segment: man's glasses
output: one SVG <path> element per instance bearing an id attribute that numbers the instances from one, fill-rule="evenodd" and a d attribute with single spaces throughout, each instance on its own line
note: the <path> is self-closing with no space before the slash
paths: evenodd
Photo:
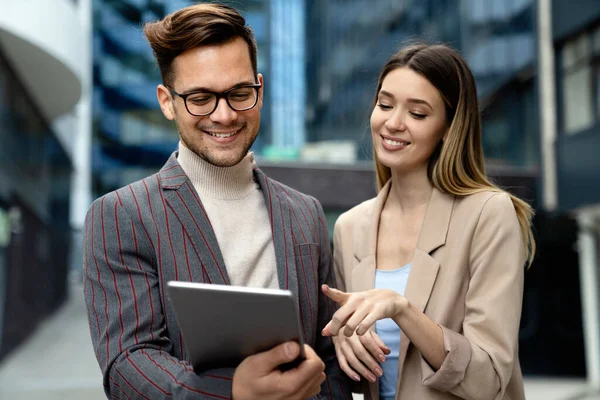
<path id="1" fill-rule="evenodd" d="M 171 88 L 167 87 L 171 93 L 183 99 L 186 108 L 189 113 L 194 116 L 205 116 L 210 114 L 215 111 L 221 98 L 225 98 L 230 108 L 236 111 L 245 111 L 251 109 L 257 104 L 258 98 L 258 91 L 262 84 L 253 84 L 251 85 L 245 85 L 234 87 L 223 92 L 198 91 L 185 94 L 180 94 Z"/>

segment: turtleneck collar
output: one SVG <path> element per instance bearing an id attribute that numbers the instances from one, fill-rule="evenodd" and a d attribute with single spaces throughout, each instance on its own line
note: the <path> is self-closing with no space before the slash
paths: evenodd
<path id="1" fill-rule="evenodd" d="M 180 140 L 179 145 L 179 151 L 177 159 L 183 170 L 189 178 L 195 188 L 201 196 L 205 196 L 216 199 L 239 199 L 248 195 L 252 190 L 257 188 L 257 184 L 254 180 L 253 171 L 255 165 L 253 153 L 249 152 L 238 164 L 230 167 L 218 167 L 211 164 L 206 161 L 189 149 Z"/>

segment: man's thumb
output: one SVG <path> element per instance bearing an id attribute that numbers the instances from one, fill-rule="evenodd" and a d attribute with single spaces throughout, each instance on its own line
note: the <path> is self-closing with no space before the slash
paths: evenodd
<path id="1" fill-rule="evenodd" d="M 271 370 L 276 368 L 282 364 L 290 362 L 294 360 L 298 357 L 300 352 L 300 348 L 298 344 L 294 342 L 287 342 L 273 348 L 270 350 L 261 354 L 265 358 L 260 362 L 266 367 L 268 366 Z"/>

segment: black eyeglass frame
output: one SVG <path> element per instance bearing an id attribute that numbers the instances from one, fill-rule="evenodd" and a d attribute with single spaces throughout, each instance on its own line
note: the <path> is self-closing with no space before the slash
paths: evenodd
<path id="1" fill-rule="evenodd" d="M 255 107 L 258 102 L 259 94 L 259 90 L 263 85 L 259 83 L 257 84 L 246 84 L 233 87 L 223 92 L 216 92 L 204 90 L 200 91 L 195 91 L 185 94 L 181 94 L 169 87 L 165 86 L 170 91 L 172 95 L 175 95 L 183 99 L 185 107 L 188 113 L 193 116 L 206 116 L 211 114 L 217 109 L 220 99 L 223 98 L 227 101 L 226 102 L 231 109 L 235 111 L 246 111 L 251 109 Z M 198 94 L 203 93 L 210 94 L 214 95 L 216 99 L 214 107 L 210 112 L 201 114 L 194 114 L 189 110 L 187 102 L 187 98 L 192 95 Z M 255 100 L 252 106 L 241 109 L 233 107 L 229 101 L 228 94 L 233 91 L 242 88 L 254 88 L 256 93 Z"/>

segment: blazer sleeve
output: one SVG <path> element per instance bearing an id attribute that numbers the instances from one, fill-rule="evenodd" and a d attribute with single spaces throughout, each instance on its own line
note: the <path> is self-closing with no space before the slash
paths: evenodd
<path id="1" fill-rule="evenodd" d="M 502 399 L 513 370 L 518 343 L 518 334 L 522 305 L 524 278 L 525 252 L 522 244 L 520 228 L 512 201 L 506 193 L 499 193 L 490 197 L 483 207 L 474 232 L 470 256 L 470 271 L 471 275 L 466 295 L 465 314 L 462 334 L 443 327 L 446 356 L 439 370 L 435 372 L 422 357 L 421 363 L 423 384 L 441 391 L 447 392 L 464 399 Z"/>
<path id="2" fill-rule="evenodd" d="M 317 290 L 319 296 L 318 303 L 318 317 L 317 332 L 315 344 L 315 350 L 326 366 L 326 379 L 322 385 L 321 394 L 327 396 L 329 400 L 338 399 L 352 400 L 352 396 L 349 377 L 341 371 L 338 363 L 334 345 L 331 337 L 326 337 L 321 334 L 322 330 L 331 319 L 337 308 L 336 304 L 322 293 L 320 288 L 321 284 L 326 284 L 332 287 L 336 287 L 336 279 L 332 265 L 331 249 L 326 219 L 323 209 L 319 202 L 313 199 L 317 210 L 320 254 L 319 259 L 319 284 Z"/>
<path id="3" fill-rule="evenodd" d="M 156 268 L 153 245 L 139 219 L 128 215 L 119 196 L 114 192 L 94 202 L 86 216 L 83 247 L 84 257 L 84 288 L 90 328 L 94 351 L 103 374 L 105 394 L 112 399 L 230 399 L 233 369 L 213 370 L 199 375 L 195 373 L 188 362 L 178 359 L 172 355 L 173 344 L 167 334 L 159 284 Z"/>
<path id="4" fill-rule="evenodd" d="M 341 235 L 342 228 L 341 227 L 341 218 L 337 218 L 334 228 L 333 253 L 333 263 L 337 284 L 338 285 L 336 288 L 342 291 L 346 291 L 347 287 L 343 264 L 342 238 Z"/>

